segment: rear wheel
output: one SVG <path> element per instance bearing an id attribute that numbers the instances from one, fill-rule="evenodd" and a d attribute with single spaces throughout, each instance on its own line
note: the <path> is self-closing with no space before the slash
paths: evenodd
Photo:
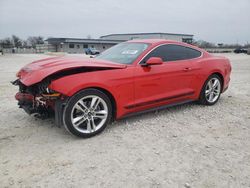
<path id="1" fill-rule="evenodd" d="M 200 94 L 199 102 L 202 104 L 207 105 L 212 105 L 216 103 L 219 99 L 221 94 L 222 88 L 222 81 L 220 77 L 218 75 L 214 74 L 210 76 L 205 83 Z"/>
<path id="2" fill-rule="evenodd" d="M 66 106 L 63 117 L 65 126 L 68 131 L 74 135 L 85 138 L 91 137 L 103 131 L 106 127 L 109 122 L 110 122 L 112 114 L 112 109 L 110 99 L 102 92 L 96 89 L 86 89 L 76 94 L 71 98 Z"/>

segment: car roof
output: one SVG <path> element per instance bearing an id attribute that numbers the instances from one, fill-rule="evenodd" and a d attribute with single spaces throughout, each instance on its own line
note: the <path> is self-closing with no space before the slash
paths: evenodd
<path id="1" fill-rule="evenodd" d="M 160 39 L 136 39 L 132 40 L 126 42 L 135 43 L 143 43 L 152 44 L 153 46 L 157 46 L 163 44 L 173 44 L 180 45 L 194 49 L 199 50 L 197 51 L 203 52 L 203 54 L 209 55 L 209 53 L 208 53 L 204 50 L 200 48 L 199 48 L 196 46 L 186 43 L 172 40 Z"/>

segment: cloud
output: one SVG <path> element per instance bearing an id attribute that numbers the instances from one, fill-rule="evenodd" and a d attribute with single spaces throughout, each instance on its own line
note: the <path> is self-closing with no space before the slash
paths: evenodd
<path id="1" fill-rule="evenodd" d="M 201 0 L 170 0 L 166 1 L 158 0 L 151 1 L 139 0 L 91 0 L 93 1 L 85 0 L 41 0 L 0 0 L 0 38 L 6 37 L 15 34 L 23 38 L 33 35 L 41 35 L 47 37 L 51 36 L 58 37 L 85 37 L 90 34 L 93 37 L 113 33 L 144 32 L 169 32 L 194 34 L 196 39 L 201 39 L 214 42 L 233 43 L 237 42 L 242 43 L 250 42 L 250 26 L 249 22 L 250 16 L 250 0 L 244 0 L 239 1 L 229 0 L 216 0 L 218 1 Z"/>

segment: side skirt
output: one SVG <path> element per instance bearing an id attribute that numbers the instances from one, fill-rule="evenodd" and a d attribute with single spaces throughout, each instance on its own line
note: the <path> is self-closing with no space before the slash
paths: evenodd
<path id="1" fill-rule="evenodd" d="M 189 96 L 194 94 L 194 92 L 189 92 L 181 94 L 168 97 L 162 98 L 155 100 L 144 102 L 131 105 L 125 107 L 125 108 L 130 109 L 143 106 L 153 104 L 160 102 L 161 102 L 173 99 L 182 97 Z"/>
<path id="2" fill-rule="evenodd" d="M 118 119 L 128 118 L 127 117 L 135 116 L 150 112 L 160 110 L 166 109 L 167 108 L 176 106 L 188 103 L 195 101 L 196 100 L 184 100 L 184 101 L 173 103 L 157 107 L 156 107 L 149 109 L 137 112 L 127 114 L 124 116 Z"/>

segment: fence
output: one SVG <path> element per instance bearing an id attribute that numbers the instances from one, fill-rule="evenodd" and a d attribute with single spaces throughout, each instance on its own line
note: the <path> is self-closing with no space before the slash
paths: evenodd
<path id="1" fill-rule="evenodd" d="M 36 53 L 36 49 L 32 48 L 3 48 L 2 51 L 4 53 L 18 53 L 25 54 L 32 53 Z"/>

